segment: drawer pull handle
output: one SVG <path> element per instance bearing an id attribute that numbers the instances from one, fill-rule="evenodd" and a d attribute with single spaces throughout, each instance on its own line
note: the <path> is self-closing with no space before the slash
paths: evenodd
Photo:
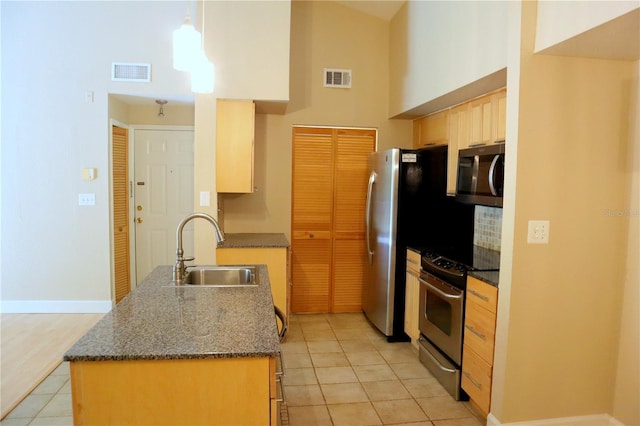
<path id="1" fill-rule="evenodd" d="M 464 375 L 470 380 L 473 385 L 479 389 L 483 388 L 482 387 L 482 384 L 473 379 L 471 376 L 468 372 L 463 372 Z"/>
<path id="2" fill-rule="evenodd" d="M 486 336 L 483 334 L 474 329 L 473 327 L 469 325 L 465 325 L 465 328 L 469 330 L 469 331 L 477 336 L 483 340 L 487 341 L 486 340 Z"/>
<path id="3" fill-rule="evenodd" d="M 484 301 L 489 301 L 489 297 L 475 290 L 471 289 L 467 289 L 468 292 Z"/>

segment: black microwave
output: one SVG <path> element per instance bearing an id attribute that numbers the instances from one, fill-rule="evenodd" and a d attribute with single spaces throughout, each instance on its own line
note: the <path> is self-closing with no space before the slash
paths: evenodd
<path id="1" fill-rule="evenodd" d="M 456 199 L 462 202 L 482 205 L 502 207 L 504 182 L 505 145 L 502 143 L 488 146 L 481 146 L 459 150 Z"/>

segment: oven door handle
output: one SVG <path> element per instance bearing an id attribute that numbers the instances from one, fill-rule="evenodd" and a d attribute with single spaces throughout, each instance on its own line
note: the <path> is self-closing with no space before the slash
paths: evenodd
<path id="1" fill-rule="evenodd" d="M 461 299 L 464 294 L 461 290 L 460 294 L 454 295 L 445 292 L 429 283 L 420 277 L 419 276 L 419 281 L 423 284 L 427 286 L 428 288 L 444 298 L 450 299 L 457 300 Z"/>
<path id="2" fill-rule="evenodd" d="M 439 369 L 448 373 L 456 373 L 456 369 L 451 369 L 444 366 L 433 356 L 429 350 L 425 350 L 421 353 L 426 353 L 436 365 Z M 421 336 L 419 340 L 425 339 Z"/>

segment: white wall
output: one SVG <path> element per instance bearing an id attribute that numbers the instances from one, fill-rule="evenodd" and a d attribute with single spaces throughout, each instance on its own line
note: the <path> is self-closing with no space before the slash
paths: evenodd
<path id="1" fill-rule="evenodd" d="M 538 18 L 535 50 L 540 51 L 572 38 L 635 9 L 640 7 L 638 0 L 614 1 L 542 1 L 538 3 Z"/>
<path id="2" fill-rule="evenodd" d="M 390 92 L 389 115 L 393 117 L 453 92 L 505 68 L 507 63 L 507 2 L 447 1 L 417 1 L 409 0 L 391 21 L 390 44 Z M 504 86 L 503 80 L 471 91 L 471 95 L 477 96 L 490 90 Z M 454 102 L 460 102 L 465 99 L 458 98 L 438 105 L 434 108 L 450 106 Z M 417 111 L 425 114 L 430 110 Z"/>
<path id="3" fill-rule="evenodd" d="M 206 24 L 204 33 L 205 47 L 208 57 L 216 66 L 216 80 L 215 97 L 222 98 L 247 99 L 269 101 L 289 101 L 289 71 L 291 4 L 289 0 L 269 1 L 248 1 L 205 1 L 204 15 Z"/>
<path id="4" fill-rule="evenodd" d="M 171 32 L 182 24 L 186 9 L 184 1 L 166 2 L 22 2 L 2 1 L 2 171 L 2 311 L 27 311 L 64 312 L 103 311 L 111 307 L 111 285 L 109 207 L 109 137 L 108 94 L 180 96 L 190 95 L 188 75 L 172 69 Z M 152 67 L 152 83 L 120 83 L 110 81 L 110 68 L 113 61 L 150 63 Z M 78 207 L 78 193 L 96 193 L 96 206 Z M 80 180 L 82 167 L 97 167 L 98 179 L 90 182 Z M 85 93 L 94 92 L 94 103 L 85 102 Z"/>

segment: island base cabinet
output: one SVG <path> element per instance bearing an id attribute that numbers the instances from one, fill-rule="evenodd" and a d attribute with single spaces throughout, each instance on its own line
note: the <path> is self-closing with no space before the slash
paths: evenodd
<path id="1" fill-rule="evenodd" d="M 274 304 L 283 311 L 288 319 L 289 315 L 288 294 L 288 248 L 220 248 L 216 249 L 217 264 L 222 265 L 255 264 L 267 264 L 272 294 L 274 300 Z"/>
<path id="2" fill-rule="evenodd" d="M 272 357 L 252 358 L 185 359 L 177 360 L 103 361 L 70 362 L 74 425 L 174 425 L 178 424 L 201 425 L 269 425 L 272 420 L 273 399 Z"/>

